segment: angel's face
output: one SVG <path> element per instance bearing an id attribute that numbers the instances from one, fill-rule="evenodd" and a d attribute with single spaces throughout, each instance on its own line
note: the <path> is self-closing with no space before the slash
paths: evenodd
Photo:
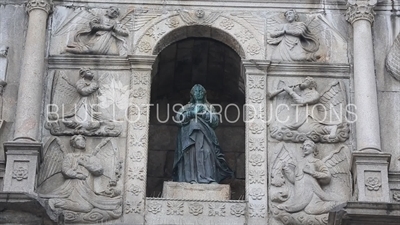
<path id="1" fill-rule="evenodd" d="M 314 151 L 314 145 L 311 143 L 305 142 L 303 145 L 302 149 L 303 151 L 303 155 L 306 156 L 307 156 L 313 153 Z"/>
<path id="2" fill-rule="evenodd" d="M 88 71 L 85 71 L 83 76 L 85 79 L 92 80 L 94 76 L 94 75 L 91 70 L 86 70 Z"/>
<path id="3" fill-rule="evenodd" d="M 296 20 L 295 19 L 296 17 L 295 12 L 291 11 L 287 11 L 285 14 L 285 16 L 288 22 L 292 22 Z"/>
<path id="4" fill-rule="evenodd" d="M 84 138 L 82 137 L 77 137 L 75 140 L 75 144 L 76 148 L 81 149 L 85 149 L 86 145 L 86 142 Z"/>
<path id="5" fill-rule="evenodd" d="M 119 15 L 119 10 L 117 8 L 113 7 L 111 7 L 111 8 L 107 10 L 107 15 L 111 18 L 117 18 Z"/>
<path id="6" fill-rule="evenodd" d="M 311 83 L 311 81 L 306 79 L 306 80 L 303 81 L 300 85 L 300 89 L 304 90 L 305 89 L 310 87 Z"/>

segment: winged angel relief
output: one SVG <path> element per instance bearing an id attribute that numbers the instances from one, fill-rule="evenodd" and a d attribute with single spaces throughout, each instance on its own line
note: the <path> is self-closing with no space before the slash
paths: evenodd
<path id="1" fill-rule="evenodd" d="M 119 181 L 121 174 L 122 162 L 118 157 L 118 149 L 110 138 L 105 139 L 101 142 L 93 149 L 87 149 L 85 136 L 80 135 L 76 135 L 70 138 L 70 144 L 71 148 L 66 148 L 58 138 L 51 139 L 45 147 L 44 158 L 41 167 L 38 182 L 39 188 L 46 186 L 52 188 L 52 190 L 39 194 L 41 201 L 45 206 L 50 217 L 56 222 L 62 215 L 66 222 L 91 222 L 104 221 L 120 217 L 122 213 L 122 201 Z"/>
<path id="2" fill-rule="evenodd" d="M 277 90 L 270 94 L 270 99 L 275 98 L 276 120 L 270 126 L 270 136 L 278 140 L 297 142 L 302 142 L 307 139 L 311 139 L 315 142 L 342 142 L 348 139 L 349 135 L 349 126 L 347 122 L 347 116 L 345 111 L 347 106 L 345 87 L 343 83 L 339 81 L 335 81 L 328 86 L 321 94 L 317 91 L 317 82 L 311 77 L 307 77 L 299 84 L 289 86 L 283 81 L 279 81 Z"/>
<path id="3" fill-rule="evenodd" d="M 69 43 L 66 48 L 66 52 L 77 54 L 111 55 L 127 55 L 128 48 L 126 39 L 133 28 L 133 20 L 131 15 L 133 9 L 128 10 L 121 18 L 119 8 L 111 7 L 106 10 L 106 15 L 99 15 L 89 10 L 84 10 L 72 13 L 64 20 L 65 22 L 58 26 L 53 34 L 55 36 L 65 35 L 74 30 L 78 30 L 74 37 L 73 42 Z"/>
<path id="4" fill-rule="evenodd" d="M 298 225 L 303 224 L 305 225 L 314 224 L 318 225 L 327 224 L 328 217 L 327 213 L 332 210 L 336 210 L 343 206 L 347 199 L 342 193 L 329 193 L 323 189 L 331 184 L 335 183 L 344 186 L 341 182 L 345 181 L 348 184 L 349 165 L 346 153 L 347 147 L 343 146 L 322 159 L 316 158 L 319 152 L 315 143 L 309 139 L 303 142 L 302 151 L 302 157 L 298 160 L 291 152 L 286 149 L 284 145 L 278 154 L 273 164 L 271 172 L 271 186 L 270 190 L 271 196 L 271 209 L 273 216 L 284 224 Z"/>
<path id="5" fill-rule="evenodd" d="M 128 94 L 127 86 L 118 92 L 114 86 L 113 91 L 104 91 L 100 97 L 98 92 L 101 90 L 93 72 L 87 68 L 81 68 L 79 72 L 80 77 L 76 83 L 72 83 L 63 71 L 57 71 L 54 77 L 50 110 L 48 114 L 48 119 L 45 126 L 50 131 L 52 135 L 68 135 L 83 134 L 89 136 L 119 136 L 122 130 L 121 123 L 111 118 L 105 118 L 104 114 L 100 112 L 99 107 L 104 108 L 109 106 L 110 99 L 120 98 L 120 102 L 117 102 L 117 106 L 123 105 L 127 106 Z M 114 93 L 121 93 L 117 96 L 111 96 L 107 93 L 116 94 Z M 97 100 L 103 100 L 99 103 Z"/>

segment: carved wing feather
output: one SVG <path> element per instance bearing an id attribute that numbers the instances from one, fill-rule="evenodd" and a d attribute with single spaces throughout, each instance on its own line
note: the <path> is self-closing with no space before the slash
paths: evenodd
<path id="1" fill-rule="evenodd" d="M 65 153 L 67 152 L 66 149 L 61 142 L 59 138 L 54 137 L 48 141 L 45 146 L 44 149 L 43 159 L 42 160 L 43 162 L 40 167 L 40 171 L 38 181 L 38 186 L 39 186 L 45 181 L 54 175 L 61 172 L 62 162 L 64 158 Z"/>
<path id="2" fill-rule="evenodd" d="M 127 27 L 129 31 L 133 31 L 134 29 L 134 21 L 133 17 L 131 13 L 134 12 L 135 9 L 133 8 L 129 8 L 131 9 L 128 9 L 126 13 L 121 17 L 120 22 L 122 24 Z"/>
<path id="3" fill-rule="evenodd" d="M 208 24 L 210 24 L 214 22 L 221 14 L 220 12 L 213 12 L 209 14 L 205 19 L 203 23 Z"/>
<path id="4" fill-rule="evenodd" d="M 255 28 L 259 33 L 263 34 L 265 25 L 265 20 L 259 17 L 253 13 L 249 13 L 251 12 L 247 13 L 233 13 L 230 15 L 235 16 L 241 18 L 245 20 Z"/>
<path id="5" fill-rule="evenodd" d="M 335 113 L 342 113 L 341 118 L 337 118 L 341 121 L 345 115 L 343 112 L 343 105 L 346 105 L 347 101 L 346 95 L 345 86 L 341 81 L 336 81 L 330 85 L 324 92 L 322 92 L 319 103 L 320 103 L 317 107 L 318 111 L 329 114 L 329 111 L 334 110 Z"/>
<path id="6" fill-rule="evenodd" d="M 330 172 L 333 177 L 336 177 L 337 174 L 347 174 L 349 171 L 349 165 L 348 158 L 346 154 L 346 151 L 348 151 L 348 147 L 343 145 L 323 159 L 322 160 L 328 168 Z"/>
<path id="7" fill-rule="evenodd" d="M 89 26 L 89 22 L 95 18 L 96 16 L 94 13 L 86 9 L 76 12 L 70 13 L 65 19 L 60 22 L 60 24 L 55 24 L 55 28 L 53 28 L 54 32 L 53 31 L 53 36 L 58 36 L 66 34 L 74 30 L 80 30 L 85 26 Z"/>
<path id="8" fill-rule="evenodd" d="M 60 107 L 66 107 L 68 108 L 63 110 L 66 112 L 70 111 L 68 107 L 73 107 L 71 105 L 79 101 L 80 96 L 75 86 L 72 84 L 70 82 L 67 78 L 64 72 L 60 71 L 57 71 L 54 76 L 51 103 L 54 104 L 58 105 Z M 61 110 L 61 108 L 58 109 Z"/>
<path id="9" fill-rule="evenodd" d="M 148 23 L 152 21 L 154 19 L 160 16 L 162 14 L 156 13 L 149 13 L 146 11 L 145 11 L 134 15 L 133 24 L 134 22 L 133 29 L 135 31 L 136 31 L 140 29 Z"/>
<path id="10" fill-rule="evenodd" d="M 100 161 L 104 169 L 104 171 L 103 175 L 110 179 L 113 179 L 115 175 L 115 171 L 117 160 L 117 150 L 113 145 L 111 138 L 106 138 L 99 143 L 92 154 L 96 156 Z"/>
<path id="11" fill-rule="evenodd" d="M 271 178 L 271 184 L 275 186 L 281 186 L 285 183 L 285 179 L 283 176 L 282 169 L 284 165 L 289 164 L 295 165 L 297 164 L 295 159 L 285 147 L 285 145 L 283 145 L 281 149 L 276 158 L 272 167 Z"/>
<path id="12" fill-rule="evenodd" d="M 183 21 L 189 25 L 191 25 L 196 23 L 196 19 L 193 17 L 192 16 L 189 11 L 183 10 L 178 10 L 180 16 Z"/>

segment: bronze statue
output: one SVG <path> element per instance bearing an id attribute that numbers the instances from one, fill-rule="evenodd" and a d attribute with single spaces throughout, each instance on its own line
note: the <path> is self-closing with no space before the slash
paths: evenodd
<path id="1" fill-rule="evenodd" d="M 219 118 L 211 104 L 207 100 L 206 95 L 206 91 L 202 85 L 196 83 L 191 90 L 190 102 L 181 108 L 175 117 L 177 124 L 181 126 L 178 135 L 173 170 L 173 180 L 178 182 L 201 183 L 218 183 L 224 179 L 229 177 L 233 177 L 233 172 L 228 166 L 221 151 L 214 129 L 218 126 Z"/>

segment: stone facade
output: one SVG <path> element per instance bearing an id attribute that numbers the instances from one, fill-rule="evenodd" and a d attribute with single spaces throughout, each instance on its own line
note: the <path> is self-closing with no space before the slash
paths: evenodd
<path id="1" fill-rule="evenodd" d="M 0 0 L 0 170 L 0 224 L 266 224 L 273 225 L 328 224 L 333 225 L 397 224 L 400 219 L 400 124 L 398 103 L 400 99 L 400 40 L 399 1 L 361 0 L 335 1 L 270 0 L 176 1 L 80 1 L 29 0 L 25 2 Z M 178 127 L 173 119 L 179 108 L 188 103 L 190 89 L 195 84 L 202 84 L 207 91 L 207 98 L 219 114 L 219 125 L 215 132 L 227 163 L 236 176 L 205 188 L 187 183 L 176 186 L 172 184 L 174 156 Z M 161 195 L 168 184 L 173 195 Z"/>

